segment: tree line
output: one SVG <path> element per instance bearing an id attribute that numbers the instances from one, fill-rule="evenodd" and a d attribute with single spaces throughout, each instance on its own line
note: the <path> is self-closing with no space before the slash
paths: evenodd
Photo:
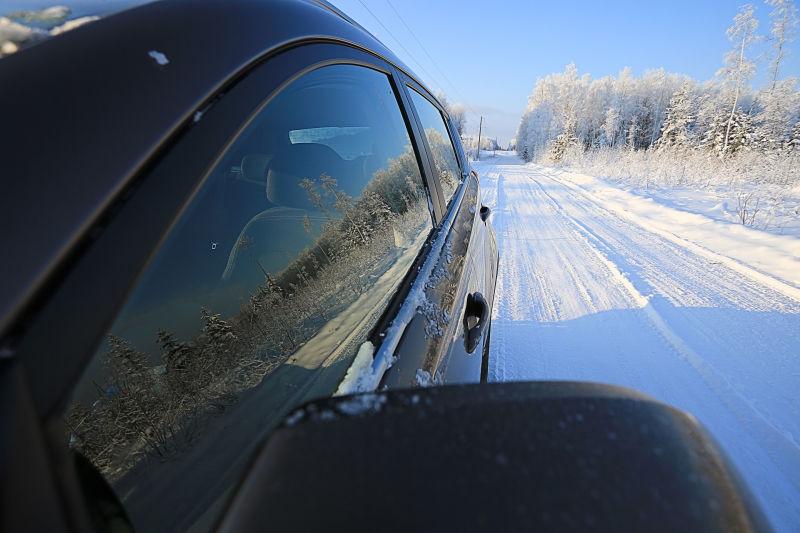
<path id="1" fill-rule="evenodd" d="M 759 35 L 754 6 L 742 5 L 727 33 L 731 46 L 713 80 L 702 82 L 661 69 L 648 71 L 636 78 L 627 67 L 619 75 L 593 79 L 587 74 L 580 74 L 574 64 L 568 65 L 564 72 L 549 75 L 537 81 L 519 125 L 516 140 L 517 151 L 526 160 L 545 158 L 552 162 L 559 162 L 569 150 L 589 151 L 602 148 L 626 148 L 632 150 L 694 150 L 707 152 L 725 159 L 747 151 L 774 155 L 800 150 L 800 95 L 796 77 L 786 75 L 783 68 L 789 44 L 795 39 L 798 27 L 797 8 L 792 0 L 765 0 L 772 12 L 769 36 Z M 770 46 L 765 85 L 758 90 L 750 85 L 760 65 L 753 50 L 754 45 L 767 38 Z"/>

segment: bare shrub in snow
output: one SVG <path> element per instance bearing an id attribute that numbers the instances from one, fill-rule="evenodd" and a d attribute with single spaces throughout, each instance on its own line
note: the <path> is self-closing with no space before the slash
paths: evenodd
<path id="1" fill-rule="evenodd" d="M 761 199 L 754 191 L 739 191 L 736 193 L 737 207 L 737 215 L 741 224 L 747 226 L 753 226 L 755 223 L 756 217 L 760 210 Z"/>

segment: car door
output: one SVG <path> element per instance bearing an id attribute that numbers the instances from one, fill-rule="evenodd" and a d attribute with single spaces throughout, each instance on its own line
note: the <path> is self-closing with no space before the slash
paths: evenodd
<path id="1" fill-rule="evenodd" d="M 308 43 L 277 55 L 227 88 L 180 137 L 172 141 L 113 212 L 43 310 L 31 323 L 17 350 L 29 379 L 33 404 L 44 421 L 51 447 L 63 452 L 61 475 L 85 492 L 89 515 L 102 520 L 129 521 L 141 531 L 208 530 L 214 523 L 261 438 L 304 401 L 343 392 L 387 334 L 386 329 L 414 281 L 442 212 L 430 176 L 426 152 L 419 146 L 393 66 L 368 53 L 341 45 Z"/>
<path id="2" fill-rule="evenodd" d="M 416 313 L 406 329 L 396 355 L 396 363 L 383 380 L 385 387 L 424 386 L 445 383 L 475 382 L 485 380 L 486 362 L 484 347 L 488 346 L 488 333 L 496 273 L 497 251 L 488 217 L 488 209 L 479 204 L 479 181 L 476 173 L 470 171 L 458 138 L 445 112 L 423 87 L 407 77 L 405 83 L 405 100 L 415 118 L 416 132 L 424 146 L 432 171 L 436 196 L 445 215 L 439 227 L 441 241 L 431 278 L 426 284 Z"/>

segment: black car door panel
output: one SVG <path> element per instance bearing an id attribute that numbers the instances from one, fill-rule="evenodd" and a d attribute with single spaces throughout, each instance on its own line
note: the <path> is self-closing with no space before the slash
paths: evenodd
<path id="1" fill-rule="evenodd" d="M 162 153 L 108 219 L 19 344 L 19 355 L 35 381 L 41 412 L 52 415 L 54 445 L 84 456 L 111 484 L 136 527 L 150 531 L 185 529 L 211 520 L 260 438 L 301 402 L 335 393 L 360 345 L 377 335 L 396 306 L 441 213 L 440 202 L 430 201 L 426 153 L 419 150 L 398 92 L 393 67 L 366 53 L 342 46 L 313 44 L 279 54 L 240 80 Z M 85 370 L 77 386 L 72 383 Z"/>
<path id="2" fill-rule="evenodd" d="M 416 316 L 407 326 L 395 355 L 396 363 L 385 375 L 382 385 L 388 388 L 423 386 L 445 383 L 476 382 L 480 380 L 481 349 L 468 354 L 465 346 L 463 318 L 469 294 L 486 292 L 485 270 L 482 246 L 484 239 L 480 226 L 475 222 L 478 198 L 479 184 L 475 176 L 470 175 L 461 186 L 464 190 L 454 198 L 454 216 L 432 274 L 425 284 L 425 297 L 418 307 Z M 476 268 L 476 260 L 481 262 Z"/>

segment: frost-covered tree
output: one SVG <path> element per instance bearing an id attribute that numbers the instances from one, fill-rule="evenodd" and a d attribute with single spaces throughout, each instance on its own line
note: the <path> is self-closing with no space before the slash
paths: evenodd
<path id="1" fill-rule="evenodd" d="M 787 46 L 795 39 L 799 22 L 797 8 L 792 0 L 765 0 L 765 3 L 773 8 L 770 14 L 772 20 L 770 41 L 772 45 L 773 50 L 770 67 L 770 77 L 771 85 L 770 89 L 774 90 L 778 81 L 781 64 L 785 58 L 787 50 Z"/>
<path id="2" fill-rule="evenodd" d="M 754 130 L 750 113 L 741 110 L 737 110 L 731 123 L 728 132 L 728 144 L 727 153 L 736 153 L 743 150 L 750 150 L 753 146 Z"/>
<path id="3" fill-rule="evenodd" d="M 655 142 L 657 137 L 661 132 L 665 115 L 664 111 L 667 104 L 670 100 L 667 84 L 667 75 L 663 68 L 649 74 L 654 77 L 653 85 L 660 87 L 657 92 L 657 96 L 649 106 L 645 105 L 650 111 L 651 119 L 650 138 L 646 146 L 652 146 Z"/>
<path id="4" fill-rule="evenodd" d="M 637 139 L 641 133 L 641 130 L 637 120 L 639 118 L 633 115 L 628 124 L 625 139 L 626 137 L 626 145 L 629 149 L 633 150 L 637 148 Z"/>
<path id="5" fill-rule="evenodd" d="M 602 127 L 602 131 L 604 135 L 604 145 L 611 147 L 615 145 L 617 135 L 619 128 L 620 115 L 619 110 L 614 107 L 611 107 L 606 110 L 605 119 Z"/>
<path id="6" fill-rule="evenodd" d="M 170 333 L 162 329 L 157 334 L 157 339 L 162 351 L 162 357 L 167 384 L 170 389 L 178 394 L 189 393 L 197 389 L 204 381 L 197 373 L 197 365 L 198 361 L 193 358 L 192 348 L 187 344 L 179 341 Z"/>
<path id="7" fill-rule="evenodd" d="M 548 155 L 555 139 L 566 131 L 568 121 L 573 120 L 574 137 L 584 149 L 594 149 L 625 144 L 637 149 L 650 147 L 658 138 L 668 101 L 684 82 L 686 77 L 659 70 L 649 71 L 640 78 L 635 77 L 629 69 L 624 69 L 617 77 L 607 76 L 593 81 L 587 74 L 580 75 L 575 65 L 568 65 L 563 73 L 549 75 L 537 81 L 519 126 L 516 139 L 518 152 L 528 160 L 543 154 Z"/>
<path id="8" fill-rule="evenodd" d="M 800 151 L 800 120 L 793 126 L 791 137 L 786 146 L 791 150 L 796 151 Z"/>
<path id="9" fill-rule="evenodd" d="M 560 162 L 565 156 L 569 149 L 578 145 L 578 140 L 576 134 L 576 121 L 573 117 L 569 117 L 565 125 L 563 132 L 556 137 L 549 150 L 549 157 L 552 162 Z"/>
<path id="10" fill-rule="evenodd" d="M 558 158 L 571 145 L 581 146 L 587 152 L 622 147 L 632 150 L 655 148 L 660 152 L 679 146 L 684 150 L 702 149 L 723 159 L 742 151 L 756 151 L 768 154 L 793 146 L 792 128 L 800 119 L 800 95 L 796 78 L 781 79 L 780 74 L 788 43 L 794 39 L 797 27 L 797 10 L 792 0 L 765 0 L 772 8 L 772 60 L 768 86 L 757 92 L 750 87 L 756 68 L 751 46 L 759 40 L 753 6 L 742 6 L 727 34 L 733 48 L 724 56 L 724 64 L 713 80 L 701 84 L 685 76 L 658 70 L 647 71 L 639 78 L 627 67 L 617 75 L 592 80 L 587 74 L 580 75 L 574 64 L 567 65 L 563 72 L 548 75 L 537 80 L 520 121 L 516 137 L 516 150 L 525 160 Z M 570 134 L 565 135 L 569 122 Z"/>
<path id="11" fill-rule="evenodd" d="M 754 8 L 750 3 L 741 7 L 727 31 L 727 35 L 734 47 L 724 56 L 724 65 L 717 73 L 721 79 L 727 95 L 728 119 L 726 125 L 721 155 L 723 156 L 727 154 L 740 100 L 747 83 L 755 74 L 755 63 L 747 57 L 747 53 L 752 44 L 758 40 L 757 30 L 758 22 L 754 14 Z"/>
<path id="12" fill-rule="evenodd" d="M 797 79 L 791 78 L 786 80 L 779 80 L 769 89 L 760 92 L 757 96 L 758 111 L 755 115 L 756 132 L 755 136 L 756 144 L 762 151 L 769 152 L 783 147 L 790 137 L 792 126 L 800 115 L 800 94 L 797 89 Z"/>
<path id="13" fill-rule="evenodd" d="M 654 144 L 656 148 L 660 149 L 674 147 L 687 147 L 691 144 L 690 128 L 694 119 L 693 87 L 687 80 L 672 97 L 666 110 L 660 136 Z"/>
<path id="14" fill-rule="evenodd" d="M 463 105 L 459 104 L 454 104 L 448 111 L 451 118 L 459 136 L 464 135 L 467 122 L 466 111 Z"/>
<path id="15" fill-rule="evenodd" d="M 709 105 L 703 106 L 704 116 L 704 125 L 702 129 L 702 134 L 700 138 L 699 147 L 721 156 L 724 152 L 726 137 L 730 118 L 722 108 L 716 106 L 712 109 Z M 710 99 L 712 103 L 716 100 Z"/>
<path id="16" fill-rule="evenodd" d="M 234 360 L 236 356 L 236 344 L 237 338 L 231 325 L 217 313 L 211 313 L 205 306 L 201 311 L 202 329 L 204 340 L 202 351 L 203 370 L 218 375 L 225 373 L 234 366 Z"/>
<path id="17" fill-rule="evenodd" d="M 447 112 L 457 130 L 459 137 L 464 134 L 467 122 L 466 111 L 464 105 L 460 103 L 451 103 L 443 92 L 437 92 L 437 98 Z"/>

